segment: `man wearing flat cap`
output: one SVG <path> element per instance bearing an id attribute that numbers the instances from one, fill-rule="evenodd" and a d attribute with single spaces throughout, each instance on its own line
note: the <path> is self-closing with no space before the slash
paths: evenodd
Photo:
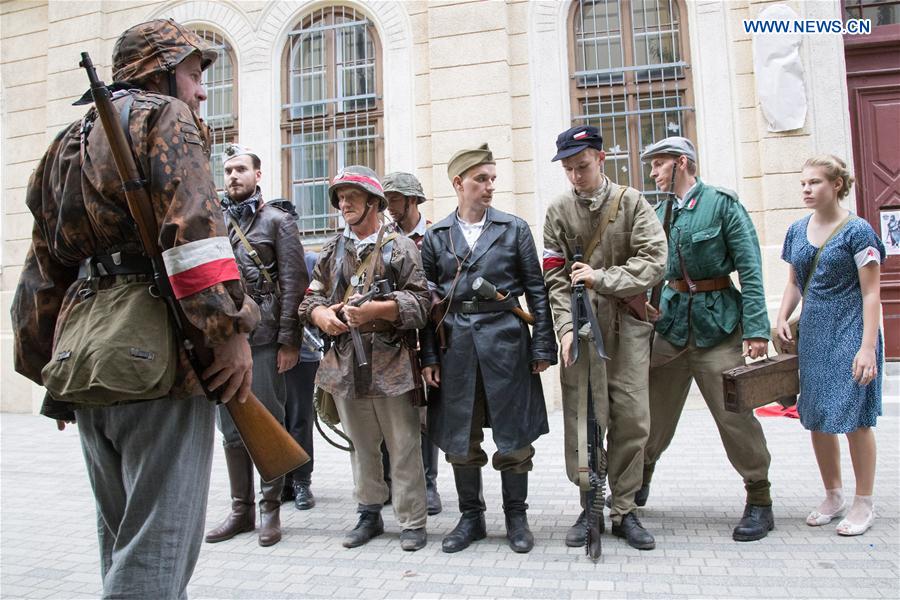
<path id="1" fill-rule="evenodd" d="M 414 393 L 419 375 L 412 367 L 410 352 L 415 350 L 414 332 L 425 325 L 431 298 L 414 241 L 387 231 L 381 217 L 388 204 L 381 183 L 374 171 L 364 166 L 349 166 L 335 176 L 329 188 L 330 203 L 341 212 L 347 227 L 323 246 L 306 296 L 299 308 L 301 321 L 314 325 L 333 341 L 317 372 L 316 385 L 332 396 L 343 426 L 355 448 L 350 454 L 359 519 L 355 528 L 346 535 L 342 544 L 348 548 L 359 547 L 385 531 L 380 510 L 390 497 L 400 529 L 401 549 L 414 552 L 426 545 L 426 523 L 425 478 L 421 456 L 419 415 Z M 358 306 L 351 305 L 359 290 L 365 293 L 374 282 L 386 280 L 391 291 Z M 392 490 L 384 481 L 381 446 L 383 440 L 390 454 L 393 472 Z M 357 356 L 348 326 L 357 329 L 362 340 L 364 357 Z"/>
<path id="2" fill-rule="evenodd" d="M 655 540 L 635 516 L 635 495 L 640 486 L 643 451 L 650 425 L 648 390 L 651 327 L 645 307 L 646 291 L 662 278 L 666 257 L 665 237 L 657 216 L 638 190 L 612 182 L 602 171 L 605 158 L 601 136 L 594 126 L 577 126 L 558 135 L 557 152 L 552 160 L 561 162 L 572 188 L 549 204 L 545 220 L 543 265 L 563 361 L 560 373 L 563 398 L 566 471 L 570 480 L 584 492 L 589 488 L 586 469 L 579 469 L 579 458 L 586 467 L 587 447 L 579 447 L 579 432 L 586 427 L 587 400 L 591 400 L 598 423 L 608 442 L 608 478 L 610 482 L 612 534 L 625 538 L 631 547 L 647 550 L 655 548 Z M 608 360 L 601 359 L 589 328 L 574 331 L 571 304 L 572 284 L 583 283 L 602 336 Z M 566 536 L 566 544 L 573 547 L 585 545 L 587 520 L 584 509 Z M 579 359 L 573 362 L 573 348 L 577 343 Z"/>
<path id="3" fill-rule="evenodd" d="M 426 231 L 431 224 L 419 210 L 419 205 L 426 201 L 425 194 L 420 182 L 413 174 L 404 172 L 387 173 L 383 179 L 384 192 L 387 200 L 387 211 L 393 220 L 391 231 L 409 238 L 420 248 Z M 441 499 L 437 489 L 438 461 L 438 448 L 423 432 L 421 441 L 423 465 L 425 470 L 427 509 L 429 516 L 438 515 L 442 510 Z M 389 486 L 391 482 L 389 453 L 382 443 L 383 462 L 385 474 L 385 479 Z M 425 419 L 425 407 L 420 408 L 420 418 Z M 424 390 L 421 391 L 424 401 Z M 416 339 L 418 349 L 418 335 Z"/>
<path id="4" fill-rule="evenodd" d="M 725 410 L 722 371 L 746 364 L 745 357 L 756 358 L 766 355 L 770 329 L 762 281 L 760 248 L 752 220 L 734 192 L 706 184 L 697 175 L 696 151 L 690 140 L 682 137 L 669 137 L 647 147 L 640 158 L 648 163 L 658 189 L 672 196 L 657 208 L 661 220 L 667 202 L 674 202 L 668 246 L 667 285 L 663 290 L 653 349 L 653 363 L 650 375 L 650 401 L 651 429 L 645 452 L 640 504 L 646 502 L 655 465 L 672 439 L 692 381 L 696 381 L 716 424 L 729 460 L 743 478 L 746 492 L 746 504 L 742 519 L 732 533 L 734 541 L 753 541 L 765 537 L 774 526 L 768 472 L 770 457 L 762 428 L 752 411 L 737 414 Z M 741 291 L 733 285 L 730 274 L 737 270 Z"/>
<path id="5" fill-rule="evenodd" d="M 308 283 L 300 234 L 288 206 L 274 202 L 264 202 L 259 185 L 262 176 L 260 159 L 251 149 L 235 144 L 228 144 L 223 156 L 226 193 L 222 201 L 230 242 L 242 276 L 251 295 L 260 308 L 261 320 L 250 336 L 253 364 L 252 391 L 268 410 L 283 424 L 287 397 L 285 373 L 296 365 L 303 332 L 297 318 L 297 308 Z M 222 524 L 207 533 L 205 542 L 216 543 L 255 529 L 255 498 L 253 478 L 253 463 L 226 407 L 220 404 L 217 417 L 222 434 L 232 505 L 231 511 Z M 281 540 L 280 509 L 283 478 L 267 483 L 260 480 L 261 498 L 259 503 L 260 523 L 258 542 L 261 546 L 271 546 Z"/>
<path id="6" fill-rule="evenodd" d="M 481 471 L 488 459 L 481 446 L 484 427 L 491 427 L 497 450 L 492 459 L 494 469 L 501 472 L 503 504 L 508 542 L 514 552 L 530 552 L 534 542 L 526 517 L 528 480 L 534 454 L 533 441 L 548 431 L 546 408 L 539 374 L 556 361 L 557 347 L 553 337 L 551 316 L 534 242 L 527 222 L 491 207 L 497 168 L 488 145 L 458 152 L 449 160 L 448 175 L 458 200 L 458 209 L 426 231 L 421 258 L 429 283 L 443 301 L 432 312 L 444 334 L 436 336 L 433 328 L 423 331 L 421 356 L 426 384 L 440 389 L 440 393 L 429 396 L 428 418 L 429 436 L 444 451 L 453 468 L 461 515 L 458 525 L 442 541 L 444 552 L 457 552 L 486 536 Z M 523 294 L 534 321 L 532 334 L 522 317 L 514 313 Z"/>

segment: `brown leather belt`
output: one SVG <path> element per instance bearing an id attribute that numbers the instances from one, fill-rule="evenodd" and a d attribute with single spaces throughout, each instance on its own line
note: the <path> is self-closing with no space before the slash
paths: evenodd
<path id="1" fill-rule="evenodd" d="M 379 319 L 362 325 L 357 328 L 360 333 L 380 333 L 389 331 L 395 328 L 393 324 L 385 320 Z"/>
<path id="2" fill-rule="evenodd" d="M 693 280 L 694 288 L 693 293 L 717 291 L 729 289 L 731 285 L 731 278 L 726 276 L 711 279 L 697 280 Z M 679 292 L 686 293 L 691 292 L 687 282 L 681 278 L 669 281 L 668 286 Z"/>

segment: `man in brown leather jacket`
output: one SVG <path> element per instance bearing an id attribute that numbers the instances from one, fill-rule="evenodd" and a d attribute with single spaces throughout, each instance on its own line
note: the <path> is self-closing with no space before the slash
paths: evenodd
<path id="1" fill-rule="evenodd" d="M 253 360 L 253 392 L 282 424 L 285 416 L 286 382 L 284 373 L 297 364 L 302 333 L 297 316 L 297 308 L 308 283 L 308 278 L 299 231 L 291 214 L 280 205 L 264 202 L 258 184 L 262 176 L 260 158 L 249 149 L 236 145 L 228 145 L 225 150 L 224 164 L 226 195 L 222 202 L 232 248 L 248 290 L 260 308 L 261 321 L 250 337 Z M 213 543 L 228 540 L 240 533 L 255 530 L 253 464 L 227 410 L 221 406 L 218 413 L 231 489 L 232 510 L 221 525 L 207 533 L 206 542 Z M 270 546 L 281 540 L 280 503 L 283 477 L 269 483 L 261 482 L 259 545 Z"/>

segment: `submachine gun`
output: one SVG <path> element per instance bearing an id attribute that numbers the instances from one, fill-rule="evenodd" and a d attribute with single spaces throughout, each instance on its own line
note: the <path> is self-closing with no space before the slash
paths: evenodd
<path id="1" fill-rule="evenodd" d="M 141 177 L 129 142 L 120 120 L 118 112 L 112 103 L 109 89 L 98 77 L 88 53 L 82 51 L 80 65 L 87 73 L 90 83 L 90 90 L 97 112 L 109 141 L 117 172 L 122 183 L 129 210 L 137 226 L 143 249 L 153 265 L 155 286 L 165 300 L 173 318 L 177 337 L 207 397 L 212 400 L 218 400 L 218 394 L 209 390 L 202 378 L 202 373 L 213 361 L 213 351 L 206 346 L 203 332 L 193 326 L 185 316 L 171 289 L 158 243 L 158 228 L 146 183 Z M 263 480 L 269 482 L 301 466 L 310 460 L 308 455 L 254 395 L 250 393 L 245 403 L 232 401 L 225 404 L 245 445 Z"/>
<path id="2" fill-rule="evenodd" d="M 586 470 L 589 487 L 588 491 L 582 491 L 582 497 L 586 518 L 586 532 L 585 545 L 586 553 L 592 560 L 597 561 L 601 554 L 601 534 L 604 528 L 603 521 L 603 513 L 607 472 L 607 453 L 603 446 L 602 432 L 596 418 L 590 381 L 590 369 L 588 365 L 586 409 L 586 420 L 579 406 L 579 427 L 586 427 L 586 445 L 579 442 L 579 452 L 588 451 L 588 458 Z M 593 339 L 594 346 L 601 359 L 608 360 L 601 331 L 588 294 L 583 282 L 571 285 L 571 311 L 573 331 L 572 354 L 572 365 L 579 359 L 580 331 L 587 326 Z M 583 260 L 582 250 L 580 246 L 576 246 L 573 260 L 578 263 Z M 579 473 L 584 474 L 585 468 L 579 460 Z"/>
<path id="3" fill-rule="evenodd" d="M 363 277 L 355 275 L 351 279 L 351 284 L 361 295 L 347 302 L 348 305 L 358 307 L 371 300 L 385 297 L 393 291 L 393 287 L 388 279 L 382 279 L 374 281 L 368 291 L 363 292 L 365 286 Z M 369 364 L 367 356 L 360 332 L 357 328 L 349 328 L 358 366 L 362 368 Z"/>

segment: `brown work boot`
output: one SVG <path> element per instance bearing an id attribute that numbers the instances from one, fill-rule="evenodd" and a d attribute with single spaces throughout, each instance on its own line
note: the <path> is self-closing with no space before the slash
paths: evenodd
<path id="1" fill-rule="evenodd" d="M 234 447 L 225 447 L 224 450 L 232 500 L 232 509 L 221 525 L 209 531 L 204 539 L 208 543 L 215 543 L 228 540 L 241 533 L 253 531 L 255 527 L 255 510 L 253 476 L 253 464 L 245 447 L 242 445 Z"/>
<path id="2" fill-rule="evenodd" d="M 283 485 L 283 477 L 269 483 L 261 482 L 260 519 L 260 528 L 258 540 L 259 545 L 264 547 L 273 545 L 279 542 L 282 537 L 280 518 L 280 495 Z"/>

